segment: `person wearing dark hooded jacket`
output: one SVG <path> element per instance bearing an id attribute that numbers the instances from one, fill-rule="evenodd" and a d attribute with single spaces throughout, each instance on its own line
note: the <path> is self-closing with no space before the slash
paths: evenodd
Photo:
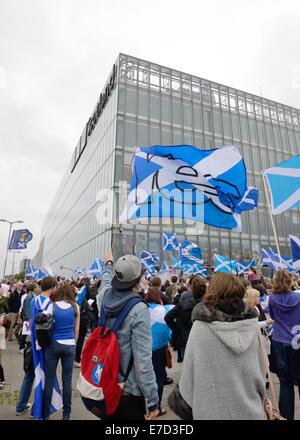
<path id="1" fill-rule="evenodd" d="M 194 308 L 202 299 L 206 291 L 206 284 L 205 280 L 197 276 L 193 278 L 191 285 L 192 296 L 187 296 L 183 299 L 181 299 L 177 305 L 166 314 L 164 319 L 169 327 L 172 331 L 176 331 L 177 335 L 177 347 L 178 355 L 177 362 L 183 362 L 184 354 L 187 342 L 192 325 L 191 315 Z"/>
<path id="2" fill-rule="evenodd" d="M 295 397 L 294 382 L 298 383 L 299 397 L 300 395 L 300 338 L 299 334 L 300 316 L 300 293 L 291 291 L 292 281 L 291 275 L 286 270 L 278 270 L 275 275 L 275 279 L 272 293 L 269 298 L 269 310 L 271 318 L 275 321 L 273 327 L 273 332 L 271 346 L 271 353 L 272 365 L 278 376 L 280 383 L 279 406 L 281 415 L 289 420 L 294 420 L 295 402 Z"/>
<path id="3" fill-rule="evenodd" d="M 120 364 L 119 383 L 124 382 L 123 393 L 119 406 L 115 414 L 104 419 L 133 420 L 154 420 L 159 414 L 159 404 L 158 389 L 152 361 L 152 343 L 150 314 L 147 305 L 143 300 L 132 307 L 120 328 L 116 333 L 120 350 Z M 106 325 L 110 327 L 125 305 L 133 298 L 141 298 L 138 294 L 139 286 L 143 271 L 139 259 L 131 254 L 119 258 L 115 264 L 115 273 L 113 277 L 112 261 L 108 260 L 103 271 L 101 285 L 97 297 L 97 304 L 100 318 L 103 310 L 107 319 Z M 133 363 L 127 378 L 124 383 L 125 375 L 133 359 Z"/>
<path id="4" fill-rule="evenodd" d="M 241 280 L 233 275 L 225 273 L 217 273 L 213 278 L 202 301 L 195 307 L 192 313 L 193 324 L 186 348 L 181 378 L 179 384 L 179 390 L 183 398 L 192 410 L 193 419 L 198 420 L 266 420 L 263 402 L 265 397 L 265 377 L 266 371 L 259 341 L 259 329 L 257 317 L 255 311 L 247 308 L 243 300 L 245 288 Z"/>

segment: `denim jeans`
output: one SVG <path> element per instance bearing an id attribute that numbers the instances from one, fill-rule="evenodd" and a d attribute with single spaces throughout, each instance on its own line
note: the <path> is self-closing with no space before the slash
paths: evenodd
<path id="1" fill-rule="evenodd" d="M 25 376 L 24 376 L 20 391 L 19 398 L 19 400 L 16 406 L 16 412 L 21 412 L 25 410 L 29 400 L 31 393 L 35 377 L 34 371 L 32 372 L 25 372 Z M 31 413 L 33 414 L 33 406 L 32 409 Z"/>
<path id="2" fill-rule="evenodd" d="M 45 349 L 45 384 L 43 400 L 43 419 L 48 418 L 50 414 L 51 402 L 54 383 L 55 380 L 58 361 L 61 360 L 62 368 L 63 402 L 63 416 L 70 416 L 71 412 L 72 386 L 73 363 L 75 356 L 75 345 L 68 345 L 60 344 L 55 341 L 53 341 L 50 346 Z"/>
<path id="3" fill-rule="evenodd" d="M 152 361 L 157 383 L 158 389 L 159 402 L 159 406 L 160 408 L 161 403 L 164 385 L 166 378 L 167 374 L 166 373 L 166 359 L 165 348 L 161 348 L 163 349 L 159 349 L 152 352 Z"/>
<path id="4" fill-rule="evenodd" d="M 281 415 L 289 420 L 294 420 L 295 400 L 295 388 L 294 381 L 297 380 L 298 384 L 299 398 L 300 396 L 300 384 L 299 379 L 300 363 L 296 356 L 299 353 L 295 353 L 291 345 L 284 343 L 272 340 L 271 348 L 276 367 L 277 374 L 280 382 L 280 387 L 279 406 Z"/>

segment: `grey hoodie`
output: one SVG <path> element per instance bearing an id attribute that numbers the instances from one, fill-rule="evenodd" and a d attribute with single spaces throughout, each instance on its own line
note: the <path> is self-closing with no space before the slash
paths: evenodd
<path id="1" fill-rule="evenodd" d="M 201 302 L 194 310 L 193 317 L 194 323 L 187 344 L 179 387 L 183 397 L 193 410 L 193 418 L 197 420 L 261 420 L 266 419 L 263 406 L 263 400 L 265 396 L 265 371 L 262 354 L 260 349 L 258 336 L 259 328 L 257 319 L 242 312 L 240 320 L 230 320 L 228 315 L 214 310 L 209 320 L 209 309 Z"/>
<path id="2" fill-rule="evenodd" d="M 151 410 L 158 408 L 158 397 L 156 379 L 152 363 L 152 344 L 150 314 L 147 305 L 141 301 L 133 307 L 125 319 L 121 328 L 116 332 L 120 350 L 120 366 L 119 383 L 123 380 L 133 354 L 134 364 L 128 377 L 124 385 L 124 393 L 136 396 L 144 396 L 146 400 L 148 408 Z M 108 319 L 106 324 L 110 327 L 124 305 L 131 299 L 140 296 L 131 290 L 121 291 L 112 288 L 111 283 L 113 272 L 112 267 L 106 266 L 103 272 L 101 284 L 97 297 L 97 303 L 100 317 L 101 306 L 103 305 L 105 313 Z"/>

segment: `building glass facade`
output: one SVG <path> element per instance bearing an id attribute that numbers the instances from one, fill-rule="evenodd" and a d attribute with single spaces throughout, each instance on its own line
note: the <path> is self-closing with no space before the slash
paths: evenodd
<path id="1" fill-rule="evenodd" d="M 266 207 L 261 171 L 300 153 L 300 110 L 206 80 L 129 56 L 120 54 L 116 63 L 116 84 L 87 142 L 85 149 L 72 172 L 80 146 L 80 141 L 43 226 L 40 256 L 58 271 L 60 266 L 73 268 L 77 265 L 86 266 L 97 257 L 103 257 L 112 244 L 115 256 L 125 253 L 136 253 L 145 248 L 163 257 L 161 235 L 163 230 L 169 230 L 170 226 L 162 223 L 148 225 L 100 226 L 96 217 L 98 207 L 97 192 L 104 188 L 113 188 L 114 200 L 111 207 L 114 225 L 119 215 L 120 181 L 130 181 L 132 157 L 136 146 L 161 144 L 166 145 L 188 144 L 207 149 L 235 144 L 245 161 L 247 170 L 248 186 L 256 186 L 260 191 L 259 206 L 257 210 L 242 214 L 242 234 L 210 227 L 205 225 L 203 233 L 197 236 L 188 225 L 175 224 L 173 228 L 179 240 L 187 239 L 199 244 L 207 261 L 211 262 L 214 253 L 245 259 L 259 256 L 261 247 L 276 246 L 271 223 Z M 289 255 L 288 234 L 300 235 L 300 209 L 295 209 L 274 217 L 282 255 Z"/>

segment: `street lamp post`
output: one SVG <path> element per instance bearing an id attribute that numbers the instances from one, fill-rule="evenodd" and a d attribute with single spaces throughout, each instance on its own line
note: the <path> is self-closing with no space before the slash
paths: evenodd
<path id="1" fill-rule="evenodd" d="M 15 259 L 15 255 L 18 253 L 22 253 L 19 251 L 14 251 L 13 253 L 13 257 L 12 272 L 12 277 L 14 277 L 14 273 Z"/>
<path id="2" fill-rule="evenodd" d="M 5 262 L 4 264 L 3 279 L 5 278 L 5 274 L 7 262 L 8 252 L 9 248 L 10 240 L 12 225 L 15 223 L 23 223 L 23 220 L 11 221 L 9 221 L 5 219 L 0 219 L 0 222 L 6 222 L 10 224 L 8 239 L 6 254 Z"/>

